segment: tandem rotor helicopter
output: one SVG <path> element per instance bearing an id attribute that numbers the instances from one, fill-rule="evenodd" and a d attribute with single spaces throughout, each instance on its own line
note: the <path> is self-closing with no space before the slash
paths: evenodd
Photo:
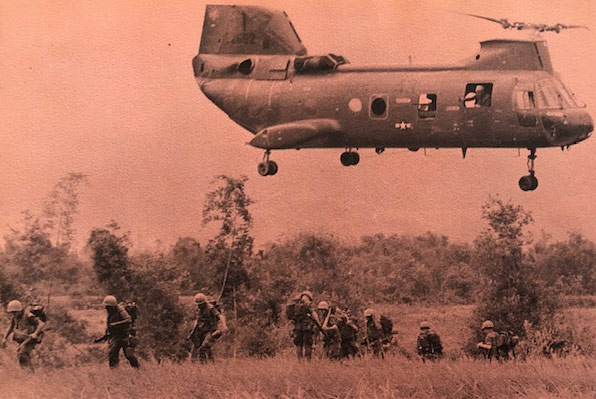
<path id="1" fill-rule="evenodd" d="M 264 150 L 264 159 L 257 167 L 261 176 L 276 175 L 279 166 L 270 158 L 271 150 L 313 148 L 342 148 L 341 163 L 347 167 L 359 164 L 359 149 L 372 148 L 379 154 L 387 148 L 407 148 L 413 151 L 423 148 L 460 148 L 465 159 L 467 148 L 528 148 L 528 174 L 520 178 L 519 185 L 523 191 L 535 190 L 538 185 L 534 167 L 537 149 L 547 147 L 568 147 L 588 138 L 593 130 L 593 122 L 584 105 L 566 88 L 553 70 L 545 40 L 490 40 L 481 42 L 480 52 L 459 66 L 353 66 L 343 57 L 335 54 L 309 55 L 285 12 L 254 6 L 207 5 L 199 51 L 193 60 L 194 75 L 203 93 L 235 122 L 255 135 L 249 144 Z M 531 24 L 467 15 L 499 23 L 506 29 L 553 31 L 583 26 Z"/>

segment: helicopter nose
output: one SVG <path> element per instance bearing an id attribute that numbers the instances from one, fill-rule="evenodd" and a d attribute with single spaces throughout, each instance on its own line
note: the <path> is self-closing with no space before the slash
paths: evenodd
<path id="1" fill-rule="evenodd" d="M 572 109 L 568 109 L 564 111 L 548 111 L 542 118 L 543 126 L 548 133 L 549 139 L 553 145 L 570 145 L 586 139 L 590 136 L 594 128 L 593 120 L 588 113 L 583 110 Z"/>
<path id="2" fill-rule="evenodd" d="M 590 137 L 594 129 L 594 125 L 593 120 L 590 115 L 586 112 L 581 115 L 579 125 L 580 134 L 578 138 L 580 140 L 584 140 Z"/>

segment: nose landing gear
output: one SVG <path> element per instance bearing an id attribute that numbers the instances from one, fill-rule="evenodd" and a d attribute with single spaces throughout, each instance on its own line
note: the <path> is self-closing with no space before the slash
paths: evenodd
<path id="1" fill-rule="evenodd" d="M 536 148 L 531 148 L 528 157 L 527 165 L 528 164 L 529 175 L 522 176 L 519 181 L 519 187 L 524 191 L 531 191 L 535 190 L 538 186 L 538 180 L 535 176 L 534 166 L 534 162 L 537 156 L 536 153 Z"/>
<path id="2" fill-rule="evenodd" d="M 272 176 L 276 174 L 278 170 L 277 162 L 269 160 L 270 152 L 270 150 L 266 150 L 263 158 L 263 162 L 259 163 L 257 168 L 258 172 L 261 176 L 268 176 L 268 175 Z"/>

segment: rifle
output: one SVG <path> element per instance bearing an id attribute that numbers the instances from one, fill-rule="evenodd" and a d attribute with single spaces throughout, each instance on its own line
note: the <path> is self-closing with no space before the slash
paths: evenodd
<path id="1" fill-rule="evenodd" d="M 323 329 L 322 325 L 320 323 L 317 319 L 318 318 L 313 317 L 311 313 L 309 311 L 308 316 L 315 324 L 321 332 L 326 338 L 329 338 L 327 331 Z"/>
<path id="2" fill-rule="evenodd" d="M 108 340 L 110 336 L 109 332 L 106 328 L 106 330 L 103 336 L 96 338 L 93 341 L 93 343 L 99 343 L 104 342 Z"/>
<path id="3" fill-rule="evenodd" d="M 34 338 L 30 336 L 28 336 L 25 340 L 18 345 L 17 350 L 18 351 L 22 348 L 24 347 L 31 342 L 34 341 L 37 343 L 41 342 L 40 341 L 38 337 Z"/>
<path id="4" fill-rule="evenodd" d="M 186 340 L 192 340 L 192 339 L 196 332 L 198 327 L 198 323 L 195 323 L 195 324 L 186 337 Z"/>
<path id="5" fill-rule="evenodd" d="M 25 346 L 32 341 L 36 341 L 36 343 L 40 343 L 44 333 L 51 330 L 53 328 L 49 327 L 47 327 L 38 333 L 38 334 L 36 338 L 29 336 L 22 342 L 18 345 L 17 350 L 19 350 L 23 347 Z"/>

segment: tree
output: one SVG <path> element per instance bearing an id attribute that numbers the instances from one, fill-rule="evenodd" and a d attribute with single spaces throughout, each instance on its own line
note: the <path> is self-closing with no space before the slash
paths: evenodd
<path id="1" fill-rule="evenodd" d="M 482 296 L 474 317 L 472 328 L 477 334 L 482 320 L 491 319 L 499 330 L 509 330 L 523 337 L 525 332 L 524 323 L 529 323 L 538 329 L 546 326 L 550 317 L 555 313 L 557 306 L 556 296 L 545 288 L 536 278 L 535 264 L 524 252 L 524 248 L 530 241 L 526 229 L 533 221 L 531 214 L 520 206 L 491 197 L 482 208 L 482 217 L 487 220 L 489 227 L 480 234 L 475 241 L 475 266 L 482 276 Z"/>
<path id="2" fill-rule="evenodd" d="M 98 228 L 91 231 L 87 244 L 92 252 L 93 268 L 100 284 L 102 284 L 107 293 L 114 295 L 119 298 L 127 298 L 130 291 L 130 280 L 129 259 L 128 254 L 130 241 L 127 233 L 123 234 L 118 234 L 119 227 L 117 223 L 113 222 L 105 228 Z"/>
<path id="3" fill-rule="evenodd" d="M 209 275 L 210 272 L 207 267 L 204 257 L 204 252 L 197 240 L 191 237 L 181 237 L 175 243 L 170 252 L 171 259 L 178 269 L 187 273 L 189 277 L 190 282 L 181 288 L 188 289 L 198 290 L 208 285 Z"/>
<path id="4" fill-rule="evenodd" d="M 549 286 L 555 287 L 559 287 L 565 292 L 569 294 L 587 294 L 592 295 L 596 294 L 596 246 L 593 241 L 587 240 L 580 232 L 572 232 L 566 241 L 552 243 L 535 249 L 540 272 L 540 278 L 544 280 Z"/>
<path id="5" fill-rule="evenodd" d="M 206 251 L 209 260 L 216 265 L 215 270 L 215 278 L 219 286 L 221 286 L 220 296 L 235 291 L 242 285 L 248 284 L 248 274 L 244 263 L 252 256 L 253 238 L 250 233 L 252 225 L 252 218 L 248 208 L 253 202 L 245 192 L 245 187 L 248 177 L 242 175 L 238 180 L 224 175 L 218 175 L 215 180 L 220 184 L 217 188 L 207 193 L 203 210 L 203 225 L 215 222 L 220 222 L 220 228 L 217 236 L 209 241 Z"/>
<path id="6" fill-rule="evenodd" d="M 78 280 L 81 263 L 74 253 L 70 255 L 69 251 L 74 239 L 74 230 L 73 225 L 79 202 L 78 197 L 79 186 L 86 180 L 86 176 L 80 173 L 71 173 L 57 182 L 44 201 L 42 213 L 28 211 L 23 212 L 22 228 L 11 228 L 11 232 L 5 236 L 5 250 L 2 255 L 2 261 L 9 273 L 18 276 L 19 280 L 28 284 L 49 280 L 48 302 L 52 291 L 52 283 L 54 279 L 62 280 L 66 285 L 71 286 Z"/>
<path id="7" fill-rule="evenodd" d="M 58 267 L 65 260 L 65 254 L 63 250 L 52 245 L 48 231 L 43 228 L 43 224 L 39 217 L 35 216 L 26 210 L 23 214 L 23 227 L 20 229 L 11 229 L 11 233 L 5 236 L 5 249 L 2 257 L 8 271 L 17 276 L 23 282 L 29 284 L 42 280 L 46 280 L 54 276 Z"/>
<path id="8" fill-rule="evenodd" d="M 126 299 L 135 301 L 139 310 L 139 316 L 136 326 L 139 338 L 141 352 L 150 353 L 158 361 L 168 358 L 174 360 L 182 360 L 188 352 L 184 350 L 181 327 L 184 321 L 184 310 L 178 299 L 182 284 L 188 280 L 188 274 L 179 271 L 167 256 L 157 252 L 148 252 L 131 257 L 130 263 L 130 290 Z"/>
<path id="9" fill-rule="evenodd" d="M 79 186 L 87 181 L 87 176 L 82 173 L 70 173 L 58 181 L 50 192 L 43 205 L 44 229 L 50 232 L 53 239 L 54 246 L 61 248 L 68 252 L 73 243 L 75 231 L 73 227 L 75 217 L 78 211 L 79 199 Z"/>

